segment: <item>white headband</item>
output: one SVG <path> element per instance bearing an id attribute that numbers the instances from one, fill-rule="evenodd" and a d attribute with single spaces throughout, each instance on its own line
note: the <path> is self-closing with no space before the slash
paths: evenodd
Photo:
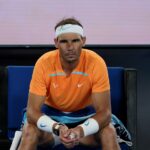
<path id="1" fill-rule="evenodd" d="M 72 24 L 65 24 L 67 25 L 58 26 L 56 29 L 55 33 L 55 37 L 57 37 L 62 34 L 67 33 L 75 33 L 80 34 L 83 38 L 84 33 L 83 35 L 83 28 L 81 26 Z"/>

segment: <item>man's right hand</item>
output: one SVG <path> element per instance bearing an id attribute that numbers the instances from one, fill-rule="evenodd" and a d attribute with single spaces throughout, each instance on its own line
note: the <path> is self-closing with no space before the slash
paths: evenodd
<path id="1" fill-rule="evenodd" d="M 74 146 L 79 144 L 79 139 L 81 138 L 80 135 L 80 126 L 78 129 L 78 127 L 70 129 L 69 130 L 67 126 L 61 126 L 60 129 L 60 139 L 62 143 L 67 148 L 73 148 Z"/>

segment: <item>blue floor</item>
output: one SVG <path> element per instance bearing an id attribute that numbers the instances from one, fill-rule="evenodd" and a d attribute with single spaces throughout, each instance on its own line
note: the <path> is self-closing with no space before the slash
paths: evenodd
<path id="1" fill-rule="evenodd" d="M 79 145 L 81 146 L 77 146 L 71 149 L 69 149 L 70 150 L 101 150 L 100 146 L 99 148 L 92 148 L 83 146 Z M 53 150 L 68 150 L 67 148 L 66 148 L 61 144 L 57 146 L 52 149 Z M 121 150 L 129 150 L 129 147 L 125 144 L 121 144 L 120 147 L 121 145 Z M 43 150 L 50 150 L 50 148 L 46 149 L 42 149 Z M 41 150 L 41 149 L 37 149 L 40 150 Z"/>

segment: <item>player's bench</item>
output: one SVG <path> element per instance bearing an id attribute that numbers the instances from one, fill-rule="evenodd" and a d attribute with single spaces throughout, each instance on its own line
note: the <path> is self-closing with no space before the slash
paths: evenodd
<path id="1" fill-rule="evenodd" d="M 121 67 L 108 67 L 111 89 L 111 97 L 112 111 L 127 127 L 131 134 L 133 142 L 133 145 L 132 150 L 136 149 L 136 70 L 134 69 L 128 69 Z M 19 130 L 21 123 L 22 117 L 22 113 L 21 113 L 24 107 L 26 107 L 28 96 L 28 91 L 33 69 L 33 66 L 7 66 L 6 70 L 7 76 L 7 90 L 8 100 L 7 104 L 8 108 L 7 119 L 7 127 L 8 139 L 12 139 L 16 130 Z M 61 145 L 61 147 L 58 146 L 58 149 L 63 149 Z M 128 148 L 124 147 L 123 149 L 125 150 Z"/>

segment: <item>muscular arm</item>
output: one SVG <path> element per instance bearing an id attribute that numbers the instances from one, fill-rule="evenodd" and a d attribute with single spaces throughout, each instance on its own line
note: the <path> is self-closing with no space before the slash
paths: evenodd
<path id="1" fill-rule="evenodd" d="M 92 95 L 92 102 L 94 109 L 95 107 L 96 113 L 92 118 L 96 120 L 98 122 L 99 126 L 99 130 L 100 130 L 109 124 L 111 120 L 111 112 L 110 95 L 110 91 L 108 90 L 104 92 L 100 92 L 94 93 Z M 89 130 L 92 130 L 93 126 L 92 127 L 90 123 L 89 127 L 83 123 L 83 124 L 80 125 L 74 128 L 72 132 L 74 132 L 78 138 L 78 140 L 84 136 L 90 135 L 91 133 L 90 134 Z M 93 123 L 91 124 L 93 125 Z M 88 131 L 86 131 L 87 129 Z M 84 128 L 86 129 L 83 129 Z"/>
<path id="2" fill-rule="evenodd" d="M 97 120 L 99 124 L 100 130 L 107 125 L 108 125 L 111 119 L 111 111 L 110 96 L 110 92 L 108 89 L 107 91 L 99 93 L 93 93 L 92 96 L 93 107 L 95 108 L 96 112 L 96 114 L 92 117 Z"/>
<path id="3" fill-rule="evenodd" d="M 45 99 L 45 96 L 39 96 L 35 94 L 31 93 L 29 93 L 29 95 L 27 107 L 27 116 L 28 122 L 36 125 L 37 121 L 38 120 L 41 115 L 42 117 L 41 107 Z"/>

